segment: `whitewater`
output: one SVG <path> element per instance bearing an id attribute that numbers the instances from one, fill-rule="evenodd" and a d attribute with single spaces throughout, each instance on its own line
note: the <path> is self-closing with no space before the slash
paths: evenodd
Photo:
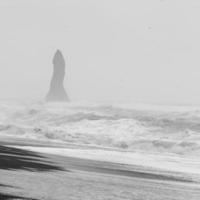
<path id="1" fill-rule="evenodd" d="M 180 171 L 182 169 L 188 172 L 190 171 L 198 173 L 200 165 L 200 108 L 196 107 L 181 107 L 159 106 L 143 104 L 108 104 L 86 103 L 48 103 L 36 101 L 32 102 L 8 101 L 0 101 L 0 137 L 5 137 L 34 140 L 39 142 L 44 141 L 54 142 L 66 145 L 74 145 L 77 147 L 70 150 L 57 150 L 57 153 L 76 156 L 78 152 L 79 147 L 84 147 L 88 149 L 81 153 L 83 157 L 88 159 L 92 157 L 100 160 L 109 161 L 111 160 L 122 163 L 127 164 L 135 163 L 139 165 L 145 164 L 153 167 L 161 165 L 163 169 L 168 169 L 172 168 Z M 101 153 L 106 150 L 108 153 Z"/>

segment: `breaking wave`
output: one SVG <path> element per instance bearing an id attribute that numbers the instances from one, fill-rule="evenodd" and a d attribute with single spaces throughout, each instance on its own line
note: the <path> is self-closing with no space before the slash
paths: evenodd
<path id="1" fill-rule="evenodd" d="M 72 104 L 60 104 L 32 103 L 24 103 L 0 102 L 0 135 L 41 140 L 46 140 L 93 146 L 119 149 L 124 149 L 134 151 L 166 153 L 183 154 L 191 154 L 200 155 L 200 109 L 169 110 L 153 108 L 144 109 L 144 106 L 140 107 L 135 106 L 109 105 L 110 106 L 100 105 Z"/>

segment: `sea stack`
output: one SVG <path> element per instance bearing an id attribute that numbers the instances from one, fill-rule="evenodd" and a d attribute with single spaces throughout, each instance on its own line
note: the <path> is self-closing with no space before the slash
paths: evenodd
<path id="1" fill-rule="evenodd" d="M 46 97 L 46 101 L 57 102 L 61 101 L 63 102 L 65 101 L 69 101 L 68 97 L 63 84 L 65 76 L 65 61 L 63 56 L 60 50 L 57 50 L 53 58 L 53 74 L 50 85 L 50 89 Z"/>

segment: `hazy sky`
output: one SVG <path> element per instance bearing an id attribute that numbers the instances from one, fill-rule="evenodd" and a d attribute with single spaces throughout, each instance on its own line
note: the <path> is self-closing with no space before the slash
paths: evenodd
<path id="1" fill-rule="evenodd" d="M 107 101 L 136 101 L 160 103 L 179 103 L 200 104 L 200 0 L 194 0 L 14 0 L 0 0 L 0 98 L 36 98 L 41 99 L 47 94 L 52 71 L 52 58 L 56 49 L 61 49 L 66 60 L 67 68 L 67 77 L 65 83 L 69 95 L 72 100 Z"/>

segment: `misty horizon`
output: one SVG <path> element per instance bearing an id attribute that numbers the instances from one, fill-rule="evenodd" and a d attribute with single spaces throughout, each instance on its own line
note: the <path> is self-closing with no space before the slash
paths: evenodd
<path id="1" fill-rule="evenodd" d="M 198 52 L 200 40 L 198 22 L 200 3 L 183 1 L 144 1 L 139 2 L 128 1 L 124 3 L 117 1 L 93 1 L 89 0 L 82 2 L 78 0 L 58 1 L 33 1 L 29 3 L 24 0 L 20 0 L 17 4 L 13 2 L 0 2 L 2 33 L 0 51 L 0 99 L 34 99 L 43 100 L 48 90 L 50 78 L 52 73 L 52 57 L 56 49 L 61 49 L 66 60 L 66 76 L 64 84 L 72 101 L 107 102 L 140 102 L 157 104 L 182 105 L 200 105 L 199 57 Z M 45 8 L 45 17 L 43 14 Z"/>

